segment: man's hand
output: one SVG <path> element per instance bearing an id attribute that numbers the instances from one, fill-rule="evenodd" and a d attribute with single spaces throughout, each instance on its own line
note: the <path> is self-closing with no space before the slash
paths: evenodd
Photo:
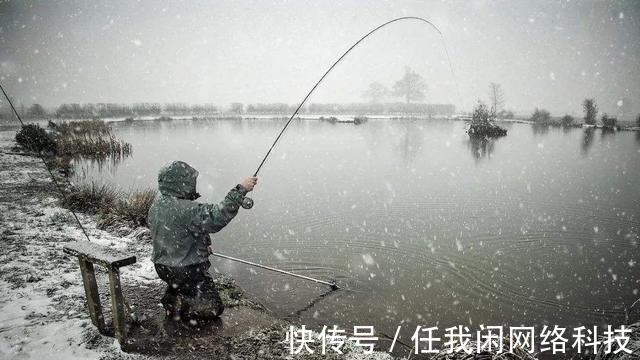
<path id="1" fill-rule="evenodd" d="M 241 181 L 240 185 L 245 188 L 248 192 L 252 191 L 257 183 L 258 178 L 256 177 L 247 177 Z"/>

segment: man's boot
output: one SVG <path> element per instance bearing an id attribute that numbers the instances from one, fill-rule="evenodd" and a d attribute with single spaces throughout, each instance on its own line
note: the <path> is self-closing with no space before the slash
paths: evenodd
<path id="1" fill-rule="evenodd" d="M 224 310 L 224 305 L 217 290 L 208 288 L 206 292 L 198 292 L 197 296 L 188 299 L 188 313 L 190 318 L 211 319 L 221 316 Z"/>
<path id="2" fill-rule="evenodd" d="M 165 310 L 166 318 L 175 321 L 179 321 L 183 314 L 184 300 L 182 296 L 178 295 L 168 292 L 162 297 L 161 302 Z"/>

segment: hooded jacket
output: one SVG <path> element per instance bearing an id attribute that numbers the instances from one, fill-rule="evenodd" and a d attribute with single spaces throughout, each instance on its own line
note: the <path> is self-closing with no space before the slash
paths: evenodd
<path id="1" fill-rule="evenodd" d="M 155 199 L 148 213 L 148 221 L 153 241 L 153 248 L 152 259 L 153 263 L 173 267 L 181 267 L 203 263 L 208 261 L 208 248 L 211 243 L 209 233 L 214 233 L 219 231 L 224 227 L 235 217 L 247 192 L 240 184 L 230 190 L 223 201 L 218 204 L 205 204 L 196 202 L 192 200 L 198 197 L 196 190 L 197 171 L 186 163 L 181 161 L 175 161 L 160 171 L 158 178 L 159 190 L 161 195 Z"/>

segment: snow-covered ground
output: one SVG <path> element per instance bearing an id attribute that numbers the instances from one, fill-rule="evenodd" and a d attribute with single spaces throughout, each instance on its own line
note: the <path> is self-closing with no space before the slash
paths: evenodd
<path id="1" fill-rule="evenodd" d="M 74 241 L 87 241 L 69 211 L 57 206 L 57 193 L 40 159 L 11 152 L 13 144 L 9 137 L 0 135 L 0 359 L 134 359 L 167 358 L 167 356 L 147 356 L 124 353 L 114 338 L 100 335 L 89 319 L 77 258 L 64 254 L 62 246 Z M 92 216 L 77 214 L 92 242 L 137 255 L 138 263 L 120 269 L 123 286 L 135 289 L 145 300 L 145 306 L 159 312 L 153 296 L 145 296 L 142 289 L 159 288 L 164 285 L 156 276 L 149 254 L 151 249 L 147 229 L 114 228 L 109 232 L 97 229 L 95 220 Z M 221 347 L 224 356 L 240 359 L 254 358 L 256 351 L 269 347 L 271 343 L 265 334 L 274 329 L 267 324 L 284 324 L 279 320 L 271 318 L 263 328 L 254 329 L 250 311 L 246 311 L 244 324 L 233 324 L 234 315 L 238 319 L 243 316 L 243 306 L 227 311 L 223 320 L 232 333 L 249 326 L 250 330 L 241 332 L 232 347 L 219 346 L 214 350 L 219 352 Z M 364 359 L 391 360 L 390 355 L 385 353 L 364 354 L 362 350 L 348 343 L 344 347 L 352 350 L 342 358 L 355 360 Z M 278 354 L 285 350 L 284 331 L 281 341 L 271 345 L 272 354 Z M 169 358 L 193 358 L 199 354 L 187 353 L 170 353 Z M 103 276 L 97 266 L 99 284 Z M 259 339 L 249 343 L 242 339 Z M 144 314 L 146 309 L 133 310 Z M 314 354 L 311 359 L 324 358 Z M 261 316 L 272 317 L 267 311 Z M 309 357 L 302 355 L 295 358 L 305 359 Z"/>
<path id="2" fill-rule="evenodd" d="M 130 356 L 121 352 L 113 338 L 103 337 L 92 326 L 85 308 L 84 291 L 77 260 L 63 253 L 62 246 L 73 241 L 86 241 L 69 213 L 56 205 L 55 190 L 40 160 L 33 157 L 8 154 L 10 144 L 3 140 L 0 158 L 0 242 L 0 330 L 0 358 L 13 359 L 80 359 Z M 122 249 L 134 249 L 137 254 L 145 251 L 135 237 L 118 237 L 95 228 L 95 222 L 88 216 L 79 215 L 93 242 Z M 153 268 L 148 256 L 142 256 L 137 264 L 124 268 L 122 275 L 124 282 L 143 282 L 154 281 Z"/>

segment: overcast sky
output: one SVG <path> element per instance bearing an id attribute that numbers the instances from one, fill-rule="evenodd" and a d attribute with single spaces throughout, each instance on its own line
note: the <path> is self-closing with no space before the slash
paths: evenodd
<path id="1" fill-rule="evenodd" d="M 443 32 L 459 84 L 459 97 L 438 33 L 421 22 L 397 23 L 376 34 L 348 57 L 312 96 L 310 102 L 358 102 L 369 83 L 378 81 L 390 87 L 402 75 L 404 66 L 409 66 L 421 74 L 429 85 L 426 102 L 451 103 L 468 110 L 478 99 L 487 100 L 489 82 L 501 83 L 506 95 L 506 107 L 522 114 L 542 106 L 556 115 L 580 112 L 581 99 L 594 96 L 604 111 L 615 112 L 618 102 L 626 97 L 632 101 L 636 112 L 640 110 L 640 1 L 514 1 L 109 1 L 0 1 L 0 80 L 15 100 L 26 105 L 37 102 L 49 106 L 72 102 L 168 102 L 211 103 L 226 106 L 231 102 L 299 102 L 328 66 L 361 36 L 379 24 L 399 16 L 419 16 L 433 21 Z"/>

